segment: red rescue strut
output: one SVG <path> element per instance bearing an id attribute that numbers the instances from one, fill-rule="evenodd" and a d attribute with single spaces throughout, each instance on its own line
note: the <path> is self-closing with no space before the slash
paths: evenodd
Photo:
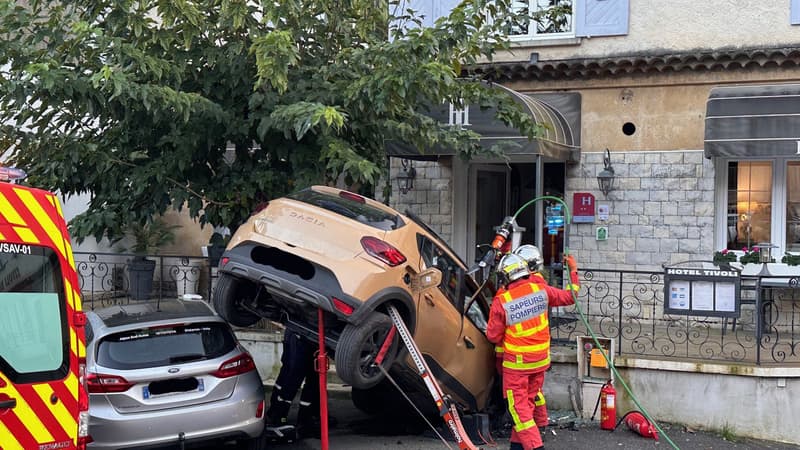
<path id="1" fill-rule="evenodd" d="M 319 373 L 320 425 L 321 450 L 328 450 L 328 415 L 327 392 L 327 371 L 329 367 L 325 346 L 324 323 L 323 311 L 320 307 L 318 310 L 318 334 L 319 348 L 316 359 L 315 368 Z"/>

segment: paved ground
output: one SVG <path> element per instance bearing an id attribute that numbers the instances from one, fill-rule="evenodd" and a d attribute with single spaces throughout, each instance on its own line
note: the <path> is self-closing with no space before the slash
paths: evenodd
<path id="1" fill-rule="evenodd" d="M 666 424 L 659 424 L 666 434 L 657 441 L 644 438 L 631 431 L 623 424 L 614 432 L 600 430 L 598 422 L 576 421 L 567 413 L 551 411 L 551 417 L 560 423 L 549 427 L 544 440 L 547 450 L 585 450 L 608 449 L 630 450 L 655 448 L 664 449 L 707 450 L 748 449 L 785 450 L 800 448 L 794 445 L 737 438 L 732 435 L 727 440 L 718 433 L 688 430 L 681 426 Z M 329 431 L 329 450 L 366 450 L 389 449 L 416 450 L 459 449 L 455 442 L 444 442 L 424 423 L 412 417 L 404 423 L 368 416 L 353 407 L 349 397 L 349 389 L 332 389 L 329 401 L 331 414 L 337 418 L 338 424 Z M 308 450 L 321 448 L 321 440 L 309 438 L 286 444 L 271 443 L 267 448 L 271 450 Z M 505 450 L 510 446 L 507 439 L 494 438 L 487 442 L 479 442 L 477 438 L 472 441 L 483 450 Z M 439 429 L 440 434 L 448 438 L 446 431 Z"/>

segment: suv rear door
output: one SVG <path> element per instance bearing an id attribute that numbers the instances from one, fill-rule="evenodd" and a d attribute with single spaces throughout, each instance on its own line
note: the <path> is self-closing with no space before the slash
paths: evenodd
<path id="1" fill-rule="evenodd" d="M 80 395 L 79 365 L 85 355 L 79 291 L 68 234 L 58 201 L 53 194 L 40 190 L 0 182 L 0 446 L 3 450 L 41 448 L 76 448 L 78 444 L 79 412 L 86 409 L 86 397 Z"/>

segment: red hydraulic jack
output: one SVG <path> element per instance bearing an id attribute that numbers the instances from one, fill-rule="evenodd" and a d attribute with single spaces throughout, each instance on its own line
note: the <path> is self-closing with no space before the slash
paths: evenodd
<path id="1" fill-rule="evenodd" d="M 393 338 L 395 329 L 399 334 L 415 364 L 439 411 L 440 415 L 446 423 L 460 450 L 481 450 L 472 443 L 463 427 L 455 405 L 445 398 L 442 391 L 412 338 L 400 315 L 394 306 L 388 306 L 389 315 L 395 325 L 390 332 L 376 362 L 380 364 L 381 360 Z"/>
<path id="2" fill-rule="evenodd" d="M 327 372 L 329 368 L 329 363 L 325 349 L 324 320 L 323 311 L 320 307 L 318 310 L 318 322 L 319 348 L 315 364 L 315 369 L 319 374 L 319 380 L 320 428 L 321 450 L 328 450 L 329 446 L 328 435 L 328 414 L 327 391 Z"/>

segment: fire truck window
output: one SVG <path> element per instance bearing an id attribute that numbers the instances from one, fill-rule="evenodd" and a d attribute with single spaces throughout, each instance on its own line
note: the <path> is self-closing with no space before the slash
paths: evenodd
<path id="1" fill-rule="evenodd" d="M 58 260 L 52 249 L 28 245 L 15 245 L 12 252 L 0 253 L 0 312 L 0 365 L 0 369 L 15 382 L 29 382 L 56 379 L 67 365 L 68 335 L 63 287 Z"/>

